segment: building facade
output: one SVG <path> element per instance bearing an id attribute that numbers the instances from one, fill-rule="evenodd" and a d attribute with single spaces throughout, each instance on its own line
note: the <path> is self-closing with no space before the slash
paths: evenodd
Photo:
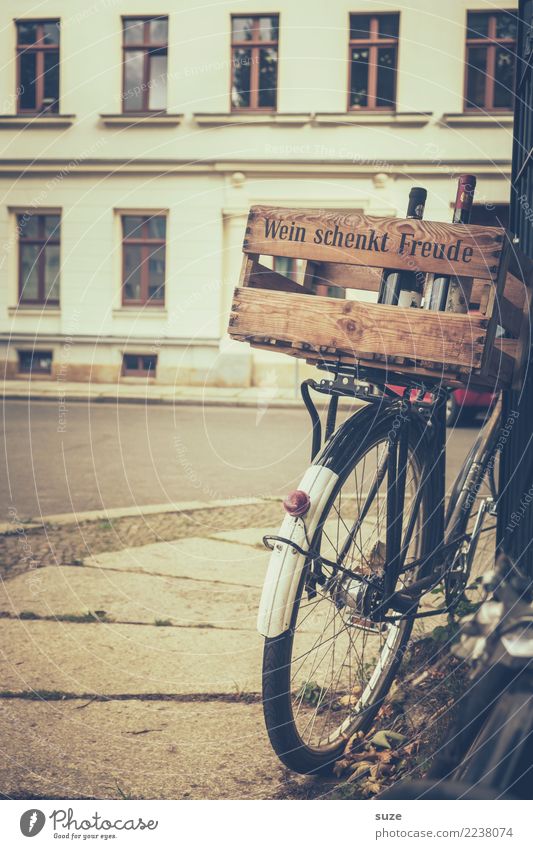
<path id="1" fill-rule="evenodd" d="M 502 11 L 483 1 L 448 0 L 447 4 L 333 0 L 331 5 L 281 0 L 261 13 L 251 0 L 194 7 L 179 0 L 45 0 L 36 19 L 33 4 L 25 0 L 3 0 L 0 11 L 0 304 L 0 349 L 6 377 L 34 376 L 99 382 L 147 380 L 163 383 L 232 386 L 291 383 L 296 365 L 288 358 L 229 341 L 225 332 L 232 291 L 239 278 L 246 215 L 251 204 L 352 209 L 375 215 L 402 215 L 413 184 L 427 187 L 426 218 L 449 221 L 457 174 L 467 171 L 478 175 L 476 221 L 505 220 L 511 164 L 515 21 L 512 3 Z"/>

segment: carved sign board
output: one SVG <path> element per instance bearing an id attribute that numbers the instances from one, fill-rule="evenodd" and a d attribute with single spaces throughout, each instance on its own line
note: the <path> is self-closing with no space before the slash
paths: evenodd
<path id="1" fill-rule="evenodd" d="M 246 253 L 289 257 L 375 267 L 459 275 L 481 279 L 492 279 L 496 277 L 505 236 L 503 228 L 468 225 L 457 225 L 428 221 L 373 217 L 344 210 L 291 209 L 255 206 L 250 210 L 243 249 Z"/>

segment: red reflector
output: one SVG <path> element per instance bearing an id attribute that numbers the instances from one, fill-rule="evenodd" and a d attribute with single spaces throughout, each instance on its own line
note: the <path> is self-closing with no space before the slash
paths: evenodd
<path id="1" fill-rule="evenodd" d="M 305 492 L 301 490 L 295 490 L 288 495 L 283 501 L 283 505 L 288 514 L 294 517 L 301 517 L 307 514 L 311 503 L 309 495 Z"/>

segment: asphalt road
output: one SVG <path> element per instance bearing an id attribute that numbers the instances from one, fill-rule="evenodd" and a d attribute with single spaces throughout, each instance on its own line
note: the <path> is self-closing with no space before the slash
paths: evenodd
<path id="1" fill-rule="evenodd" d="M 57 403 L 5 401 L 3 408 L 3 453 L 1 463 L 0 520 L 7 520 L 14 510 L 19 519 L 66 512 L 194 500 L 283 494 L 296 485 L 309 460 L 310 430 L 307 414 L 303 408 L 294 410 L 199 407 L 130 404 L 68 403 L 65 418 L 60 421 Z M 457 471 L 476 433 L 476 428 L 457 428 L 451 436 L 448 454 L 450 476 Z"/>

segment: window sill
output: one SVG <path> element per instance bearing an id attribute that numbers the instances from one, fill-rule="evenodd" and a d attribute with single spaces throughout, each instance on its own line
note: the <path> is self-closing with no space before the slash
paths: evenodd
<path id="1" fill-rule="evenodd" d="M 0 128 L 24 128 L 29 127 L 34 129 L 66 127 L 72 125 L 76 117 L 75 115 L 68 115 L 50 114 L 46 115 L 34 114 L 19 114 L 15 115 L 0 115 Z"/>
<path id="2" fill-rule="evenodd" d="M 451 113 L 442 115 L 442 122 L 448 126 L 480 126 L 484 127 L 493 126 L 511 126 L 513 123 L 513 112 L 499 112 L 488 113 L 466 112 L 464 113 Z"/>
<path id="3" fill-rule="evenodd" d="M 311 113 L 288 113 L 266 112 L 254 112 L 211 113 L 194 113 L 193 118 L 196 123 L 201 126 L 208 126 L 251 125 L 283 125 L 302 126 L 310 122 L 312 118 Z"/>
<path id="4" fill-rule="evenodd" d="M 135 113 L 110 114 L 100 114 L 101 122 L 106 126 L 133 127 L 158 126 L 159 127 L 166 126 L 173 127 L 179 125 L 183 118 L 183 114 L 153 113 Z"/>
<path id="5" fill-rule="evenodd" d="M 8 307 L 8 315 L 11 316 L 21 315 L 40 316 L 61 316 L 61 310 L 59 306 L 54 306 L 52 307 L 44 305 L 28 305 L 20 304 L 22 305 Z"/>
<path id="6" fill-rule="evenodd" d="M 164 307 L 148 306 L 144 307 L 140 306 L 121 306 L 123 307 L 113 309 L 112 314 L 113 318 L 123 318 L 127 317 L 142 318 L 166 318 L 168 315 L 168 310 Z"/>
<path id="7" fill-rule="evenodd" d="M 433 112 L 407 113 L 380 111 L 355 110 L 344 113 L 317 113 L 314 117 L 314 123 L 320 125 L 330 125 L 338 126 L 359 124 L 372 125 L 385 124 L 389 125 L 418 126 L 422 126 L 430 122 Z"/>

